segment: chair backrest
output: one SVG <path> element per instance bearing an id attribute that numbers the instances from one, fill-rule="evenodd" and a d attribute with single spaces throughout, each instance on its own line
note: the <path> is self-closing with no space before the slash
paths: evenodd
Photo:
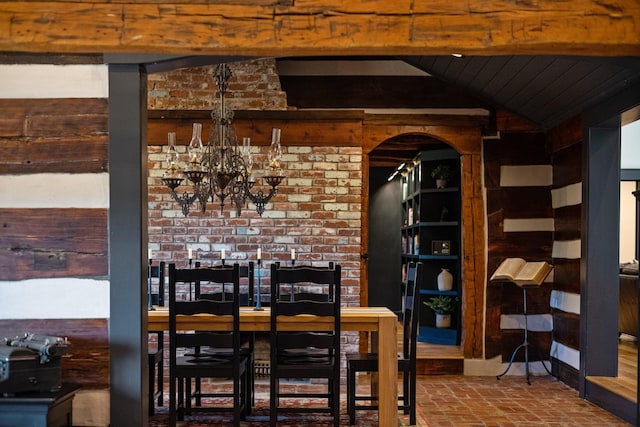
<path id="1" fill-rule="evenodd" d="M 325 268 L 316 268 L 307 266 L 293 267 L 280 267 L 275 264 L 271 264 L 271 348 L 272 356 L 276 357 L 278 352 L 312 347 L 319 352 L 324 351 L 327 356 L 339 356 L 340 346 L 340 297 L 341 267 L 337 264 L 333 269 Z M 281 333 L 280 316 L 295 316 L 305 314 L 328 318 L 327 322 L 318 321 L 318 330 L 308 331 L 287 332 Z M 282 299 L 281 294 L 304 285 L 314 285 L 323 289 L 326 293 L 320 298 L 296 298 Z"/>
<path id="2" fill-rule="evenodd" d="M 175 362 L 177 348 L 198 348 L 202 346 L 207 346 L 213 349 L 232 350 L 234 355 L 238 357 L 241 343 L 239 329 L 239 265 L 235 264 L 230 268 L 217 269 L 211 268 L 179 269 L 173 263 L 169 265 L 169 323 L 170 363 L 173 367 Z M 220 283 L 219 284 L 227 283 L 232 285 L 232 297 L 221 301 L 199 299 L 192 301 L 176 301 L 176 284 L 181 283 L 194 283 L 196 282 Z M 227 323 L 226 327 L 221 327 L 221 331 L 200 331 L 192 333 L 177 330 L 177 316 L 189 316 L 199 314 L 212 314 L 220 317 L 220 327 Z"/>
<path id="3" fill-rule="evenodd" d="M 154 293 L 152 292 L 151 296 L 153 305 L 164 306 L 165 300 L 165 262 L 161 261 L 158 266 L 150 266 L 150 278 L 158 278 L 158 292 Z"/>
<path id="4" fill-rule="evenodd" d="M 415 263 L 411 262 L 408 266 L 404 285 L 405 291 L 403 306 L 403 358 L 412 360 L 414 363 L 416 359 L 416 351 L 420 312 L 421 296 L 420 290 L 421 286 L 423 266 L 422 262 Z"/>
<path id="5" fill-rule="evenodd" d="M 252 306 L 254 302 L 255 272 L 254 262 L 250 261 L 247 265 L 239 266 L 239 274 L 241 279 L 246 278 L 247 285 L 246 292 L 240 292 L 239 297 L 239 302 L 240 306 Z M 232 292 L 229 292 L 227 284 L 220 284 L 217 290 L 213 291 L 203 291 L 202 286 L 200 282 L 195 282 L 195 299 L 205 299 L 220 300 L 232 298 Z M 229 269 L 233 268 L 233 265 L 227 264 L 210 267 L 207 268 L 218 269 Z"/>

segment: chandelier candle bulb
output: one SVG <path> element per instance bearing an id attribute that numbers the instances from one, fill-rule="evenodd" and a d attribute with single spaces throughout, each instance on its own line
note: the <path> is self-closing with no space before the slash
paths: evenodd
<path id="1" fill-rule="evenodd" d="M 221 249 L 221 259 L 224 260 L 225 258 L 225 249 Z"/>
<path id="2" fill-rule="evenodd" d="M 193 253 L 192 254 L 192 250 L 190 247 L 188 250 L 188 257 L 191 261 L 192 257 Z"/>
<path id="3" fill-rule="evenodd" d="M 295 260 L 296 258 L 296 253 L 295 249 L 291 249 L 291 260 Z"/>
<path id="4" fill-rule="evenodd" d="M 148 249 L 148 259 L 151 260 L 152 258 L 152 249 Z"/>
<path id="5" fill-rule="evenodd" d="M 261 248 L 258 248 L 257 251 L 257 259 L 260 260 L 261 258 Z"/>

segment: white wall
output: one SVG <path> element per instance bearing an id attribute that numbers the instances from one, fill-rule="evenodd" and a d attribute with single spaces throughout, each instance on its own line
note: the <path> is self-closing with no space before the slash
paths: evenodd
<path id="1" fill-rule="evenodd" d="M 635 242 L 637 230 L 636 229 L 636 216 L 637 202 L 632 192 L 636 190 L 636 183 L 630 181 L 624 182 L 623 180 L 620 184 L 620 262 L 629 262 L 636 258 L 636 253 Z M 640 120 L 622 127 L 621 134 L 621 169 L 640 169 Z"/>

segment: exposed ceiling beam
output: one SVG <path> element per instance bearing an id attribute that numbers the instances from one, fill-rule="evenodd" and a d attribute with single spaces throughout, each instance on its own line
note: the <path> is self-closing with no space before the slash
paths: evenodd
<path id="1" fill-rule="evenodd" d="M 150 1 L 145 3 L 133 1 L 94 0 L 90 3 L 66 0 L 47 1 L 4 1 L 0 10 L 0 51 L 14 52 L 103 53 L 144 53 L 188 55 L 308 56 L 319 55 L 445 55 L 460 53 L 465 55 L 556 54 L 607 56 L 637 56 L 640 52 L 640 3 L 636 0 L 618 0 L 614 3 L 573 0 L 568 8 L 567 2 L 521 2 L 505 4 L 504 0 L 429 2 L 374 0 L 357 0 L 346 2 L 319 0 L 296 2 L 289 0 L 241 0 L 212 4 L 208 1 Z"/>

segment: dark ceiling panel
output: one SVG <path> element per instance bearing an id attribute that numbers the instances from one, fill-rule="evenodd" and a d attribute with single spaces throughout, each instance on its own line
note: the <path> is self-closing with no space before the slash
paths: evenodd
<path id="1" fill-rule="evenodd" d="M 454 83 L 475 93 L 482 99 L 489 101 L 493 106 L 503 108 L 513 112 L 540 125 L 542 129 L 548 129 L 575 115 L 603 101 L 640 80 L 640 58 L 553 57 L 521 55 L 523 56 L 478 57 L 454 58 L 450 56 L 424 57 L 403 57 L 402 59 L 444 81 Z"/>

